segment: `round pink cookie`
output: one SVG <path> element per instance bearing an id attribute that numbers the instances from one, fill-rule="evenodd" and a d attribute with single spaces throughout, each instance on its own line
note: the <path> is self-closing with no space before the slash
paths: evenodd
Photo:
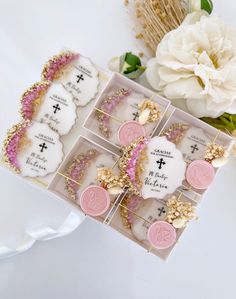
<path id="1" fill-rule="evenodd" d="M 157 249 L 165 249 L 170 247 L 175 243 L 176 239 L 176 231 L 175 229 L 172 225 L 165 221 L 156 221 L 149 227 L 148 232 L 148 239 L 151 245 Z"/>
<path id="2" fill-rule="evenodd" d="M 128 121 L 126 122 L 120 126 L 118 133 L 118 137 L 119 141 L 122 146 L 126 146 L 133 142 L 136 139 L 142 136 L 145 136 L 146 134 L 144 127 L 142 125 L 135 121 Z"/>
<path id="3" fill-rule="evenodd" d="M 108 192 L 103 188 L 99 186 L 93 185 L 92 185 L 88 187 L 82 192 L 80 199 L 80 205 L 85 214 L 92 216 L 99 216 L 105 213 L 108 209 L 110 205 L 110 198 Z"/>
<path id="4" fill-rule="evenodd" d="M 211 184 L 214 179 L 215 175 L 215 171 L 213 166 L 208 162 L 204 160 L 196 160 L 192 162 L 191 162 L 188 167 L 186 173 L 186 179 L 189 184 L 193 187 L 200 190 L 206 189 Z"/>

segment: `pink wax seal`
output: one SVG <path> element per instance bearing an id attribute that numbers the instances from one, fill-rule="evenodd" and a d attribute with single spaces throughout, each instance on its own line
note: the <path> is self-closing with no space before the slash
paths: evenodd
<path id="1" fill-rule="evenodd" d="M 142 136 L 145 136 L 146 134 L 144 127 L 142 125 L 135 121 L 128 121 L 126 122 L 120 126 L 118 133 L 118 137 L 119 141 L 122 146 L 126 146 L 133 142 L 136 139 Z"/>
<path id="2" fill-rule="evenodd" d="M 191 162 L 188 167 L 186 173 L 186 179 L 189 184 L 193 187 L 200 190 L 206 189 L 212 182 L 214 179 L 215 175 L 215 171 L 213 166 L 208 162 L 204 160 L 196 160 L 192 162 Z"/>
<path id="3" fill-rule="evenodd" d="M 108 192 L 103 188 L 99 186 L 95 185 L 92 185 L 88 187 L 82 192 L 80 199 L 80 205 L 85 214 L 92 216 L 99 216 L 105 213 L 108 209 L 110 205 L 110 198 Z"/>
<path id="4" fill-rule="evenodd" d="M 175 243 L 176 239 L 176 231 L 175 229 L 172 225 L 165 221 L 156 221 L 149 227 L 148 232 L 148 239 L 151 245 L 157 249 L 165 249 L 170 247 Z"/>

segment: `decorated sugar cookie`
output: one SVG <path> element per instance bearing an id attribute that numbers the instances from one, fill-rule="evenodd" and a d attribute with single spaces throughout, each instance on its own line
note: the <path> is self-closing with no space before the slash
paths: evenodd
<path id="1" fill-rule="evenodd" d="M 178 143 L 177 147 L 183 154 L 184 158 L 188 161 L 192 161 L 203 158 L 205 153 L 207 144 L 211 141 L 210 137 L 200 128 L 194 127 L 190 127 L 186 132 L 183 138 L 179 144 Z"/>
<path id="2" fill-rule="evenodd" d="M 77 192 L 82 183 L 82 181 L 85 175 L 88 168 L 95 160 L 98 157 L 99 153 L 96 149 L 91 149 L 86 152 L 76 155 L 68 165 L 66 171 L 65 186 L 67 191 L 69 195 L 72 200 L 76 200 L 77 198 Z"/>
<path id="3" fill-rule="evenodd" d="M 71 129 L 75 122 L 76 118 L 76 107 L 73 101 L 72 95 L 65 90 L 61 84 L 51 84 L 45 81 L 46 82 L 40 82 L 35 84 L 31 87 L 23 94 L 21 102 L 22 106 L 21 110 L 21 114 L 25 120 L 35 120 L 39 122 L 48 124 L 50 127 L 61 135 L 67 134 Z"/>
<path id="4" fill-rule="evenodd" d="M 158 220 L 164 220 L 167 213 L 167 208 L 165 204 L 164 203 L 153 198 L 148 198 L 150 199 L 142 200 L 141 202 L 137 213 L 142 219 L 137 217 L 133 217 L 134 221 L 132 222 L 131 229 L 133 234 L 137 240 L 142 241 L 147 240 L 147 235 L 148 229 L 152 223 Z"/>
<path id="5" fill-rule="evenodd" d="M 122 220 L 123 226 L 126 228 L 130 229 L 132 225 L 135 221 L 136 220 L 135 213 L 138 210 L 140 210 L 141 203 L 143 202 L 142 198 L 136 195 L 131 194 L 127 193 L 122 201 L 122 202 L 120 205 L 120 213 Z"/>
<path id="6" fill-rule="evenodd" d="M 74 101 L 77 106 L 86 106 L 96 95 L 98 91 L 99 81 L 98 77 L 99 73 L 93 64 L 90 59 L 80 55 L 79 59 L 76 62 L 66 76 L 62 78 L 61 82 L 64 87 L 68 92 L 72 94 Z"/>
<path id="7" fill-rule="evenodd" d="M 34 122 L 31 123 L 28 121 L 13 127 L 9 132 L 6 140 L 4 144 L 4 154 L 6 162 L 17 172 L 24 176 L 33 177 L 42 177 L 56 170 L 62 160 L 63 156 L 62 144 L 59 139 L 59 135 L 51 129 L 45 124 Z"/>
<path id="8" fill-rule="evenodd" d="M 184 162 L 182 154 L 176 147 L 173 143 L 168 141 L 165 137 L 154 137 L 149 141 L 147 148 L 147 153 L 148 161 L 144 168 L 143 179 L 143 183 L 141 191 L 143 198 L 158 198 L 162 199 L 166 195 L 174 192 L 182 183 L 185 177 L 186 163 Z"/>
<path id="9" fill-rule="evenodd" d="M 95 114 L 98 121 L 98 124 L 101 135 L 116 144 L 117 129 L 116 122 L 121 123 L 120 129 L 118 133 L 118 140 L 121 145 L 124 145 L 140 136 L 146 135 L 151 135 L 155 127 L 161 116 L 161 111 L 158 104 L 150 99 L 145 97 L 146 96 L 129 88 L 123 87 L 119 87 L 109 92 L 101 101 L 99 105 L 95 108 L 96 112 Z M 128 131 L 130 136 L 125 136 Z M 132 139 L 130 134 L 134 133 Z"/>
<path id="10" fill-rule="evenodd" d="M 94 98 L 98 91 L 99 79 L 97 70 L 90 60 L 90 59 L 76 53 L 74 53 L 67 51 L 53 57 L 48 61 L 44 67 L 42 72 L 42 76 L 43 80 L 51 81 L 61 83 L 64 88 L 73 96 L 74 103 L 78 106 L 85 106 Z"/>
<path id="11" fill-rule="evenodd" d="M 70 51 L 64 51 L 56 55 L 49 59 L 47 63 L 45 64 L 43 68 L 42 75 L 41 75 L 43 80 L 51 82 L 61 78 L 64 75 L 69 71 L 72 65 L 75 61 L 79 59 L 79 55 L 78 53 L 74 53 Z"/>
<path id="12" fill-rule="evenodd" d="M 100 183 L 99 181 L 99 177 L 98 173 L 103 175 L 103 170 L 107 169 L 105 165 L 112 166 L 116 163 L 116 156 L 109 154 L 101 152 L 95 148 L 92 148 L 76 154 L 69 162 L 63 174 L 58 172 L 58 174 L 63 176 L 65 180 L 65 188 L 67 192 L 70 199 L 79 203 L 79 199 L 83 190 L 83 188 L 92 184 Z M 100 184 L 102 188 L 106 189 L 104 184 Z M 111 181 L 108 182 L 111 183 Z"/>
<path id="13" fill-rule="evenodd" d="M 166 136 L 168 140 L 176 144 L 177 148 L 182 152 L 185 160 L 188 161 L 192 161 L 203 158 L 205 153 L 207 144 L 211 141 L 209 136 L 200 128 L 194 127 L 189 127 L 189 125 L 178 123 L 174 123 L 167 129 L 163 131 L 162 136 Z"/>
<path id="14" fill-rule="evenodd" d="M 50 87 L 50 83 L 49 81 L 45 81 L 43 82 L 38 82 L 34 84 L 28 89 L 26 90 L 22 96 L 21 101 L 21 109 L 20 113 L 24 120 L 33 120 L 36 115 L 42 103 L 42 100 L 45 94 L 49 88 Z"/>
<path id="15" fill-rule="evenodd" d="M 107 138 L 111 137 L 112 134 L 110 120 L 111 122 L 111 116 L 113 113 L 117 108 L 131 93 L 131 89 L 119 88 L 113 92 L 108 96 L 104 98 L 99 106 L 99 111 L 96 111 L 96 117 L 98 121 L 99 130 L 104 137 Z"/>
<path id="16" fill-rule="evenodd" d="M 155 137 L 151 139 L 147 139 L 146 137 L 141 137 L 122 149 L 122 155 L 119 161 L 120 174 L 120 178 L 122 181 L 125 188 L 137 195 L 141 195 L 144 199 L 149 198 L 157 198 L 161 199 L 166 195 L 175 191 L 181 185 L 185 177 L 186 164 L 183 159 L 182 153 L 178 150 L 174 144 L 166 139 L 166 137 Z"/>
<path id="17" fill-rule="evenodd" d="M 149 142 L 148 138 L 142 136 L 135 140 L 130 144 L 122 149 L 122 155 L 120 159 L 119 158 L 120 179 L 123 184 L 123 187 L 128 189 L 132 193 L 136 195 L 141 195 L 141 189 L 143 184 L 142 177 L 141 177 L 145 167 L 146 167 L 147 160 L 146 149 Z"/>

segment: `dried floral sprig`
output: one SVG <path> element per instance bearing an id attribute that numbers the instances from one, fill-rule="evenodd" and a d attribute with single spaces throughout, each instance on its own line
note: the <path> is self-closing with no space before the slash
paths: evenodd
<path id="1" fill-rule="evenodd" d="M 212 160 L 223 158 L 225 155 L 225 151 L 224 146 L 214 143 L 212 143 L 207 145 L 205 153 L 204 158 L 207 162 L 211 163 L 214 161 Z"/>
<path id="2" fill-rule="evenodd" d="M 135 195 L 128 193 L 124 198 L 120 207 L 120 213 L 122 220 L 123 226 L 128 229 L 130 229 L 132 224 L 135 217 L 135 213 L 138 209 L 142 200 L 142 198 L 136 195 Z"/>
<path id="3" fill-rule="evenodd" d="M 145 45 L 151 52 L 154 56 L 157 46 L 164 36 L 170 31 L 177 28 L 182 22 L 187 14 L 189 9 L 187 1 L 183 0 L 133 0 L 129 2 L 130 11 L 135 19 L 135 23 L 136 38 L 143 40 Z"/>
<path id="4" fill-rule="evenodd" d="M 103 168 L 98 168 L 97 173 L 97 179 L 101 187 L 107 190 L 110 194 L 115 195 L 121 193 L 122 193 L 124 184 L 122 177 L 119 177 L 121 176 L 115 174 L 112 169 L 105 167 L 101 167 Z"/>
<path id="5" fill-rule="evenodd" d="M 192 220 L 197 219 L 197 217 L 195 211 L 195 207 L 189 202 L 182 201 L 174 195 L 169 198 L 167 202 L 168 212 L 166 216 L 166 221 L 173 225 L 176 228 L 181 228 L 185 227 L 188 221 Z"/>

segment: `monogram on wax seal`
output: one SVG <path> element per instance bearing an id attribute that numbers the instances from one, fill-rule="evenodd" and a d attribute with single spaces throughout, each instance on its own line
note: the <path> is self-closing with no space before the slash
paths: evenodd
<path id="1" fill-rule="evenodd" d="M 159 249 L 166 249 L 170 247 L 175 243 L 176 239 L 176 231 L 174 227 L 170 224 L 168 222 L 162 221 L 156 221 L 149 227 L 148 234 L 148 239 L 150 243 L 154 248 Z"/>
<path id="2" fill-rule="evenodd" d="M 119 141 L 122 146 L 126 146 L 128 145 L 136 139 L 142 136 L 144 136 L 146 135 L 144 127 L 142 125 L 135 121 L 128 121 L 126 122 L 120 126 L 118 133 L 118 137 Z"/>
<path id="3" fill-rule="evenodd" d="M 196 160 L 192 162 L 191 162 L 188 167 L 186 173 L 186 179 L 189 184 L 196 189 L 203 190 L 203 189 L 207 189 L 212 182 L 213 182 L 215 175 L 215 171 L 213 166 L 208 162 L 204 160 Z"/>
<path id="4" fill-rule="evenodd" d="M 164 220 L 166 216 L 167 212 L 167 207 L 161 202 L 156 199 L 150 198 L 141 201 L 138 211 L 138 215 L 142 217 L 142 218 L 135 217 L 131 227 L 132 232 L 136 239 L 140 241 L 148 240 L 147 239 L 147 232 L 149 228 L 152 223 L 158 220 Z M 148 222 L 144 220 L 147 218 Z"/>
<path id="5" fill-rule="evenodd" d="M 182 153 L 176 148 L 175 144 L 167 140 L 167 138 L 163 136 L 164 137 L 155 137 L 151 139 L 147 146 L 147 153 L 148 161 L 144 168 L 144 172 L 142 175 L 142 183 L 143 181 L 141 192 L 143 198 L 157 198 L 162 199 L 166 195 L 172 193 L 180 186 L 185 177 L 186 164 L 183 159 Z"/>
<path id="6" fill-rule="evenodd" d="M 94 217 L 103 215 L 108 209 L 110 205 L 110 198 L 108 192 L 103 188 L 99 186 L 95 185 L 91 185 L 84 190 L 80 197 L 80 204 L 81 208 L 84 212 L 86 214 Z"/>

